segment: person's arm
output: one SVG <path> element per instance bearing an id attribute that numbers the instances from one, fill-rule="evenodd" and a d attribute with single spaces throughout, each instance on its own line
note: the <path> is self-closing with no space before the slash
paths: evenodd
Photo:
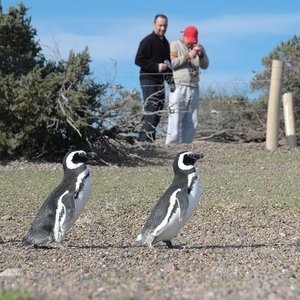
<path id="1" fill-rule="evenodd" d="M 183 54 L 182 55 L 183 51 L 179 51 L 184 49 L 180 49 L 180 45 L 175 41 L 176 42 L 171 42 L 170 47 L 170 55 L 173 69 L 175 70 L 183 66 L 184 65 L 186 65 L 190 58 L 189 57 L 187 52 L 187 54 Z"/>
<path id="2" fill-rule="evenodd" d="M 139 66 L 144 72 L 155 73 L 159 72 L 159 67 L 158 63 L 154 62 L 151 60 L 152 52 L 150 41 L 145 39 L 140 42 L 140 44 L 136 54 L 135 60 L 135 64 Z"/>
<path id="3" fill-rule="evenodd" d="M 204 47 L 201 45 L 197 45 L 196 48 L 198 52 L 198 54 L 200 61 L 200 67 L 203 69 L 207 69 L 207 68 L 209 65 L 209 60 Z"/>

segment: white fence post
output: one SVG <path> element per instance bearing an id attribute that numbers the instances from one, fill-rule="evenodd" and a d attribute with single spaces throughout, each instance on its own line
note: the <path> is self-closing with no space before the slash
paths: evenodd
<path id="1" fill-rule="evenodd" d="M 296 147 L 297 145 L 296 133 L 295 128 L 295 124 L 293 108 L 293 99 L 292 94 L 290 91 L 289 93 L 285 93 L 282 97 L 283 107 L 284 117 L 285 129 L 285 133 L 287 141 L 287 144 L 291 147 Z"/>
<path id="2" fill-rule="evenodd" d="M 266 150 L 273 151 L 277 149 L 278 145 L 279 120 L 281 86 L 282 82 L 283 62 L 279 60 L 273 60 L 272 65 L 271 81 L 270 86 L 269 98 L 268 107 L 267 122 L 266 145 Z"/>

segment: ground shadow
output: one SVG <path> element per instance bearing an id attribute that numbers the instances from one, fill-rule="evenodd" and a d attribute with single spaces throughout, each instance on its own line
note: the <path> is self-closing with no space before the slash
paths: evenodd
<path id="1" fill-rule="evenodd" d="M 190 246 L 183 244 L 173 245 L 173 247 L 169 249 L 166 245 L 160 244 L 156 246 L 152 249 L 158 249 L 181 250 L 196 250 L 219 249 L 234 249 L 251 248 L 274 247 L 274 245 L 266 244 L 256 244 L 242 245 L 238 244 L 220 245 L 208 245 Z M 145 245 L 132 244 L 120 245 L 114 244 L 96 245 L 98 244 L 88 245 L 75 245 L 71 244 L 67 246 L 69 247 L 68 248 L 91 249 L 118 249 L 141 248 L 145 248 L 149 247 Z"/>
<path id="2" fill-rule="evenodd" d="M 147 248 L 147 245 L 133 244 L 85 244 L 81 245 L 69 243 L 64 244 L 62 248 L 53 243 L 42 245 L 37 246 L 31 245 L 27 246 L 22 244 L 21 240 L 7 240 L 5 241 L 1 241 L 0 246 L 11 245 L 19 247 L 31 249 L 42 250 L 73 249 L 71 248 L 78 249 L 130 249 Z M 300 247 L 297 243 L 293 244 L 280 244 L 276 243 L 270 244 L 260 243 L 258 244 L 228 244 L 222 245 L 218 244 L 208 245 L 199 245 L 175 244 L 172 248 L 168 248 L 165 244 L 160 244 L 157 245 L 152 249 L 161 250 L 165 249 L 170 251 L 175 250 L 198 250 L 221 249 L 235 249 L 254 248 L 252 249 L 263 248 L 278 247 L 283 246 L 294 247 L 300 251 Z"/>
<path id="3" fill-rule="evenodd" d="M 257 248 L 268 247 L 272 247 L 275 245 L 265 244 L 242 244 L 244 245 L 238 244 L 230 244 L 226 245 L 208 245 L 190 246 L 186 246 L 185 249 L 195 249 L 199 250 L 218 249 L 235 249 L 252 248 Z"/>

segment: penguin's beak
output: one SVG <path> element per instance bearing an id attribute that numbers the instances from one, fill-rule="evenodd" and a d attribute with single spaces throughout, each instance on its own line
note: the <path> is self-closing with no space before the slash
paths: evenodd
<path id="1" fill-rule="evenodd" d="M 191 156 L 195 161 L 204 157 L 205 156 L 201 153 L 193 153 Z"/>
<path id="2" fill-rule="evenodd" d="M 98 156 L 97 155 L 95 152 L 87 152 L 86 155 L 88 159 L 92 159 Z"/>

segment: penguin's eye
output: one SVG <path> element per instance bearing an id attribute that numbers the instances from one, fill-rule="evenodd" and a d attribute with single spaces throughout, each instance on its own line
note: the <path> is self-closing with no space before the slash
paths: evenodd
<path id="1" fill-rule="evenodd" d="M 75 163 L 81 162 L 85 162 L 87 159 L 85 152 L 77 152 L 73 157 L 72 161 Z"/>
<path id="2" fill-rule="evenodd" d="M 185 165 L 189 165 L 194 164 L 194 159 L 191 155 L 187 154 L 183 156 L 185 157 L 184 158 L 183 161 Z"/>

